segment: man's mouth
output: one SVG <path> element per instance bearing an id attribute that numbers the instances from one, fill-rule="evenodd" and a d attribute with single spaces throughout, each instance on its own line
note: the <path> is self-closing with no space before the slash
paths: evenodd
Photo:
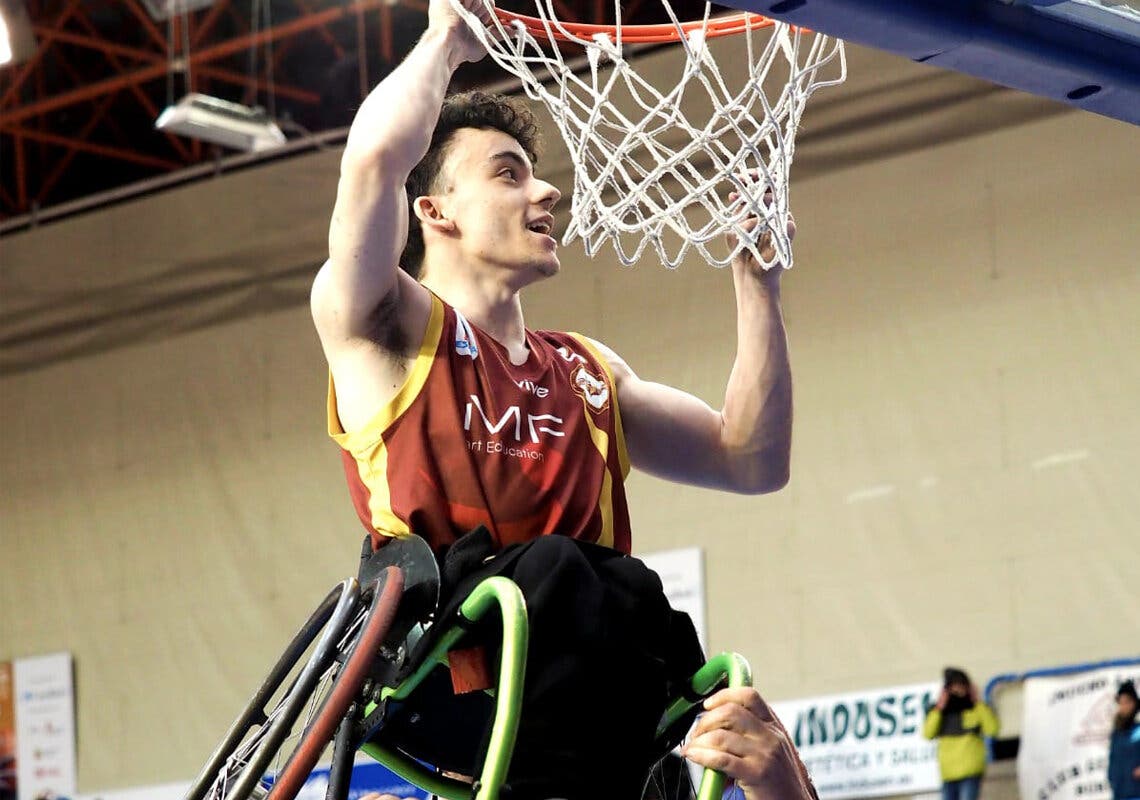
<path id="1" fill-rule="evenodd" d="M 528 230 L 547 236 L 550 236 L 553 229 L 553 219 L 549 217 L 543 217 L 530 222 L 527 225 Z"/>

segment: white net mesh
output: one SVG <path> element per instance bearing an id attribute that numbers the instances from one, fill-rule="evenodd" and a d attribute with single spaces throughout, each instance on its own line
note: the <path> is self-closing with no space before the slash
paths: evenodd
<path id="1" fill-rule="evenodd" d="M 842 82 L 847 74 L 842 41 L 779 23 L 741 30 L 747 59 L 747 76 L 738 89 L 726 84 L 709 48 L 710 7 L 697 27 L 686 32 L 665 0 L 659 0 L 677 30 L 686 61 L 678 74 L 642 75 L 633 67 L 630 44 L 622 38 L 620 0 L 616 1 L 617 33 L 582 38 L 556 18 L 552 0 L 535 0 L 541 24 L 535 34 L 516 19 L 505 24 L 497 17 L 489 30 L 455 0 L 452 5 L 467 21 L 498 64 L 520 80 L 526 95 L 545 104 L 567 145 L 575 168 L 570 224 L 562 240 L 566 244 L 579 237 L 591 257 L 610 239 L 622 264 L 632 265 L 651 245 L 665 266 L 675 268 L 693 247 L 710 263 L 721 267 L 746 248 L 766 270 L 776 264 L 792 266 L 788 194 L 795 135 L 807 99 L 816 89 Z M 555 34 L 586 51 L 574 64 L 559 49 Z M 723 246 L 723 234 L 731 234 L 733 246 Z"/>

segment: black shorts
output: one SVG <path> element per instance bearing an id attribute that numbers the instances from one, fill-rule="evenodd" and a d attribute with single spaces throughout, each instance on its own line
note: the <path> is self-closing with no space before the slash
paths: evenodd
<path id="1" fill-rule="evenodd" d="M 461 538 L 444 557 L 442 569 L 443 597 L 439 619 L 450 620 L 473 588 L 485 578 L 499 574 L 515 580 L 526 600 L 530 630 L 521 720 L 503 799 L 540 800 L 551 797 L 598 800 L 633 800 L 640 797 L 650 766 L 663 755 L 655 744 L 656 727 L 668 702 L 685 691 L 692 675 L 705 661 L 690 618 L 670 608 L 657 575 L 639 560 L 608 548 L 553 535 L 494 553 L 490 536 L 481 528 Z M 455 696 L 446 670 L 436 670 L 400 709 L 394 710 L 380 738 L 439 768 L 476 775 L 484 753 L 493 701 L 484 691 Z M 485 642 L 492 647 L 502 639 L 498 620 L 480 626 L 466 637 L 468 642 Z M 435 626 L 417 648 L 424 653 L 446 626 Z M 683 734 L 692 717 L 674 728 Z"/>

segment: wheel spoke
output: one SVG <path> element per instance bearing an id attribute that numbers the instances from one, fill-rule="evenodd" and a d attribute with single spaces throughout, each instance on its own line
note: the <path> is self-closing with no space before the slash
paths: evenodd
<path id="1" fill-rule="evenodd" d="M 372 660 L 380 649 L 396 614 L 403 588 L 403 575 L 396 567 L 388 567 L 385 578 L 377 580 L 362 596 L 358 583 L 351 578 L 334 589 L 293 640 L 212 758 L 188 795 L 196 800 L 263 800 L 268 797 L 293 798 L 324 753 L 336 729 L 367 678 Z M 381 589 L 374 596 L 373 587 Z"/>

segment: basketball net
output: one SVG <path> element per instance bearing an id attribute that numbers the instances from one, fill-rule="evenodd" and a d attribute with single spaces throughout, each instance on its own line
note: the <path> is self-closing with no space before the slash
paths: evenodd
<path id="1" fill-rule="evenodd" d="M 793 264 L 789 233 L 789 171 L 793 160 L 795 136 L 806 101 L 816 89 L 840 83 L 847 77 L 843 41 L 749 14 L 713 19 L 708 4 L 700 22 L 679 23 L 667 0 L 659 0 L 672 23 L 621 27 L 621 0 L 615 0 L 616 26 L 590 26 L 565 23 L 555 17 L 553 0 L 536 0 L 537 18 L 525 17 L 493 8 L 490 28 L 455 0 L 451 2 L 501 68 L 519 79 L 526 94 L 546 106 L 566 143 L 575 168 L 570 224 L 563 237 L 564 245 L 580 237 L 591 258 L 609 239 L 623 265 L 633 265 L 651 245 L 664 265 L 675 269 L 692 246 L 714 266 L 724 266 L 746 249 L 764 269 Z M 678 75 L 640 75 L 631 60 L 633 45 L 674 40 L 683 50 L 685 60 Z M 747 75 L 737 89 L 726 84 L 709 48 L 709 39 L 731 33 L 745 38 Z M 585 52 L 573 65 L 559 49 L 560 45 L 573 53 L 575 45 Z M 735 235 L 735 245 L 727 249 L 720 244 L 725 233 Z M 745 224 L 752 216 L 761 222 L 748 231 Z"/>

